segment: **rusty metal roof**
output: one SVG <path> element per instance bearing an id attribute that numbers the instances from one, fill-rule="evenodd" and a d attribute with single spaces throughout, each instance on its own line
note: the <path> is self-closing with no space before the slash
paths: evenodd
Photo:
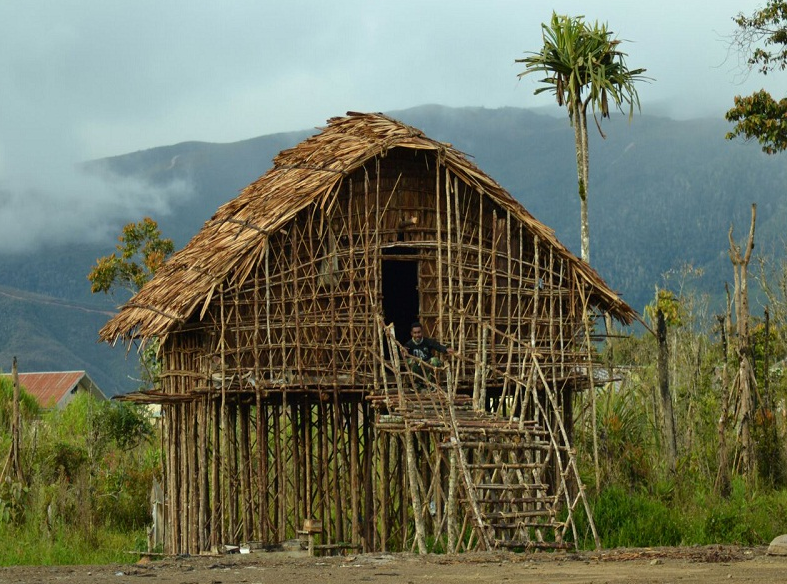
<path id="1" fill-rule="evenodd" d="M 35 398 L 41 407 L 48 408 L 54 408 L 69 394 L 76 391 L 81 383 L 86 391 L 106 397 L 90 378 L 84 370 L 80 371 L 40 372 L 18 373 L 19 382 L 26 392 Z M 11 377 L 11 374 L 2 374 L 7 377 Z"/>

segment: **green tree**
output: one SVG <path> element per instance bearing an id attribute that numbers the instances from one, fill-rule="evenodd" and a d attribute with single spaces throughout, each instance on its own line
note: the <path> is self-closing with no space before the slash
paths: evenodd
<path id="1" fill-rule="evenodd" d="M 739 28 L 732 38 L 732 46 L 744 56 L 749 70 L 756 70 L 764 75 L 787 68 L 787 0 L 768 0 L 765 7 L 757 10 L 749 17 L 740 12 L 733 20 Z M 727 121 L 734 123 L 733 130 L 726 135 L 726 139 L 733 139 L 739 136 L 749 139 L 756 139 L 761 145 L 764 152 L 773 154 L 787 149 L 787 98 L 776 100 L 766 90 L 762 89 L 749 96 L 735 96 L 734 105 L 725 115 Z"/>
<path id="2" fill-rule="evenodd" d="M 170 239 L 162 237 L 156 221 L 147 217 L 137 223 L 128 223 L 123 229 L 116 247 L 116 252 L 98 259 L 95 265 L 87 277 L 91 284 L 91 292 L 96 293 L 101 292 L 110 293 L 120 287 L 134 294 L 150 279 L 174 250 L 174 242 Z"/>
<path id="3" fill-rule="evenodd" d="M 588 106 L 592 111 L 600 136 L 605 137 L 596 114 L 602 118 L 610 116 L 609 104 L 611 100 L 619 110 L 623 111 L 624 104 L 628 106 L 630 120 L 633 116 L 634 107 L 641 108 L 635 82 L 648 79 L 642 75 L 646 69 L 629 69 L 625 62 L 626 54 L 619 50 L 620 40 L 613 38 L 613 32 L 607 29 L 607 24 L 586 23 L 583 16 L 571 17 L 553 13 L 550 24 L 542 24 L 543 47 L 537 52 L 527 52 L 528 56 L 514 62 L 525 64 L 525 70 L 517 76 L 521 78 L 531 73 L 543 73 L 547 76 L 540 82 L 547 84 L 535 90 L 536 95 L 545 92 L 554 92 L 558 105 L 567 107 L 570 122 L 574 128 L 581 218 L 581 256 L 586 262 L 590 262 L 590 248 L 587 204 L 589 167 L 589 155 L 587 121 Z"/>
<path id="4" fill-rule="evenodd" d="M 127 224 L 123 229 L 115 253 L 99 258 L 87 277 L 91 284 L 91 291 L 95 293 L 102 292 L 106 294 L 113 293 L 119 288 L 133 294 L 139 291 L 146 282 L 150 280 L 174 250 L 174 242 L 168 238 L 162 238 L 157 222 L 146 216 L 141 222 Z M 156 384 L 160 370 L 160 364 L 157 358 L 158 342 L 154 340 L 147 343 L 140 352 L 140 362 L 143 386 L 149 388 Z"/>

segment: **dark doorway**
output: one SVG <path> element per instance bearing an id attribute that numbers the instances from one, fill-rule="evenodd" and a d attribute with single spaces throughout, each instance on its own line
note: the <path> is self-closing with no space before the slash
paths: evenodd
<path id="1" fill-rule="evenodd" d="M 419 317 L 418 261 L 407 259 L 396 259 L 390 257 L 382 260 L 382 281 L 383 307 L 386 324 L 393 322 L 395 327 L 396 337 L 399 342 L 403 344 L 410 339 L 410 324 Z"/>

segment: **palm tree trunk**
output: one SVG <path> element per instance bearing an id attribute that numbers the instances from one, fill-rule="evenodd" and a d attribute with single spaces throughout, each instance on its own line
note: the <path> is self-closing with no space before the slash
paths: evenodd
<path id="1" fill-rule="evenodd" d="M 580 201 L 580 219 L 581 257 L 586 263 L 590 264 L 590 245 L 587 197 L 588 193 L 589 155 L 586 111 L 581 103 L 577 102 L 573 106 L 573 120 L 574 124 L 578 183 L 578 193 Z"/>

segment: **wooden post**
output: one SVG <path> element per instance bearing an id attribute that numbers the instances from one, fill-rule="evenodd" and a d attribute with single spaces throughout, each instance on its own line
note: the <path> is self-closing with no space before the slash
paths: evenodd
<path id="1" fill-rule="evenodd" d="M 350 462 L 349 466 L 350 472 L 351 525 L 351 541 L 354 546 L 359 545 L 360 539 L 360 499 L 359 462 L 358 406 L 357 402 L 353 401 L 348 404 L 350 414 L 349 435 L 350 447 Z"/>
<path id="2" fill-rule="evenodd" d="M 21 466 L 21 426 L 20 403 L 20 386 L 18 374 L 18 370 L 17 357 L 14 355 L 12 363 L 13 401 L 12 424 L 12 438 L 11 461 L 10 468 L 15 481 L 23 482 L 23 476 Z"/>
<path id="3" fill-rule="evenodd" d="M 659 385 L 664 418 L 663 432 L 667 447 L 668 467 L 673 474 L 676 470 L 677 449 L 676 440 L 676 432 L 672 400 L 669 388 L 668 366 L 667 328 L 663 312 L 659 307 L 657 313 L 657 336 L 659 349 L 658 354 L 658 365 Z"/>

